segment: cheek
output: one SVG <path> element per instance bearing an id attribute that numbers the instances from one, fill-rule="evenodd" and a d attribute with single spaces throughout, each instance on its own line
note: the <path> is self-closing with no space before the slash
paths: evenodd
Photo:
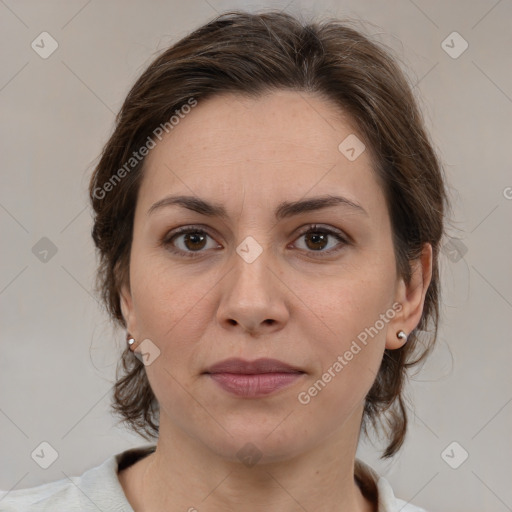
<path id="1" fill-rule="evenodd" d="M 311 342 L 309 349 L 315 364 L 315 373 L 312 388 L 303 389 L 307 395 L 301 403 L 305 403 L 310 399 L 318 404 L 338 403 L 340 415 L 344 404 L 351 407 L 363 399 L 370 388 L 377 374 L 384 352 L 386 336 L 390 321 L 394 318 L 395 312 L 392 307 L 394 274 L 387 266 L 394 263 L 390 261 L 368 264 L 361 262 L 357 267 L 346 268 L 336 276 L 332 276 L 321 285 L 305 280 L 296 281 L 295 289 L 298 295 L 307 298 L 301 312 L 297 316 L 301 325 L 300 329 Z"/>
<path id="2" fill-rule="evenodd" d="M 187 321 L 191 315 L 196 315 L 196 310 L 201 309 L 201 300 L 216 281 L 208 273 L 201 276 L 190 274 L 190 272 L 182 272 L 180 268 L 170 264 L 165 255 L 139 252 L 141 253 L 133 255 L 131 265 L 131 285 L 134 308 L 139 328 L 147 337 L 151 334 L 156 337 L 161 337 L 163 333 L 171 329 L 178 328 L 181 321 L 187 323 L 188 327 L 193 327 L 194 323 Z"/>
<path id="3" fill-rule="evenodd" d="M 147 255 L 132 259 L 132 294 L 138 329 L 142 338 L 151 340 L 160 350 L 159 357 L 151 364 L 146 367 L 147 376 L 151 387 L 159 403 L 164 410 L 170 411 L 175 423 L 180 425 L 184 418 L 202 425 L 206 421 L 203 413 L 190 398 L 195 382 L 191 376 L 202 370 L 201 361 L 208 358 L 211 343 L 204 343 L 200 352 L 196 341 L 205 337 L 205 327 L 211 323 L 211 312 L 208 308 L 208 297 L 206 293 L 216 282 L 207 276 L 185 277 L 184 273 L 177 271 L 159 257 L 152 257 Z M 186 410 L 187 415 L 181 414 Z M 186 421 L 182 426 L 186 428 Z"/>
<path id="4" fill-rule="evenodd" d="M 304 327 L 313 322 L 326 342 L 319 344 L 319 347 L 326 346 L 339 350 L 348 342 L 375 324 L 391 308 L 394 289 L 394 261 L 376 258 L 360 258 L 357 263 L 340 265 L 339 270 L 321 278 L 312 278 L 304 275 L 294 279 L 293 292 L 302 300 L 297 317 L 300 323 L 306 316 L 308 320 L 303 322 Z M 386 329 L 379 321 L 378 330 L 384 334 Z"/>
<path id="5" fill-rule="evenodd" d="M 143 257 L 134 257 L 132 265 L 132 295 L 139 336 L 149 339 L 158 346 L 160 353 L 159 364 L 147 368 L 149 378 L 153 377 L 158 380 L 157 388 L 170 390 L 173 384 L 170 374 L 183 382 L 189 382 L 191 376 L 203 371 L 204 361 L 215 359 L 215 340 L 210 340 L 208 327 L 212 325 L 215 311 L 212 306 L 212 295 L 221 276 L 218 272 L 213 271 L 195 275 L 177 270 L 164 257 L 147 255 Z"/>
<path id="6" fill-rule="evenodd" d="M 318 330 L 307 324 L 308 319 L 304 317 L 302 330 L 312 342 L 309 348 L 315 371 L 305 385 L 299 391 L 297 398 L 298 403 L 310 412 L 317 411 L 319 415 L 325 416 L 325 411 L 329 411 L 330 425 L 342 425 L 350 413 L 363 402 L 377 375 L 384 352 L 387 323 L 380 318 L 386 311 L 387 297 L 367 291 L 376 289 L 360 287 L 352 290 L 344 289 L 348 293 L 328 294 L 329 300 L 324 299 L 321 324 L 317 321 Z M 317 305 L 319 299 L 312 298 Z M 309 319 L 313 321 L 313 314 Z"/>

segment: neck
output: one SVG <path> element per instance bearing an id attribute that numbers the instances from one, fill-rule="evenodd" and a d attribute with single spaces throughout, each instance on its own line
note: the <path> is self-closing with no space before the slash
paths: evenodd
<path id="1" fill-rule="evenodd" d="M 334 435 L 307 451 L 285 459 L 247 466 L 237 460 L 229 460 L 206 448 L 204 444 L 188 436 L 178 429 L 171 429 L 170 424 L 161 416 L 160 435 L 155 452 L 143 459 L 137 493 L 140 498 L 141 510 L 148 512 L 155 510 L 200 512 L 237 511 L 253 512 L 268 508 L 275 512 L 293 512 L 300 510 L 334 512 L 370 512 L 376 510 L 373 504 L 364 497 L 354 478 L 355 453 L 357 446 L 357 436 L 351 436 L 355 443 L 346 443 L 347 438 Z"/>

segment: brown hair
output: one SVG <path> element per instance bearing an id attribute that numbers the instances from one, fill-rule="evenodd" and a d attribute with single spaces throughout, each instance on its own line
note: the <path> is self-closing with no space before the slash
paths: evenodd
<path id="1" fill-rule="evenodd" d="M 389 442 L 382 457 L 389 457 L 396 453 L 403 443 L 408 423 L 403 389 L 408 369 L 426 356 L 436 339 L 439 313 L 439 281 L 438 262 L 439 246 L 444 230 L 444 213 L 448 203 L 442 169 L 425 129 L 423 120 L 407 80 L 388 49 L 364 36 L 361 32 L 338 20 L 305 23 L 288 14 L 272 11 L 256 14 L 238 11 L 223 14 L 193 32 L 166 50 L 152 62 L 132 87 L 116 119 L 116 128 L 105 146 L 90 182 L 90 198 L 94 212 L 93 238 L 100 256 L 97 283 L 108 312 L 119 325 L 126 327 L 120 307 L 120 285 L 129 282 L 129 263 L 135 205 L 143 171 L 144 159 L 131 162 L 132 168 L 127 168 L 126 163 L 175 112 L 193 99 L 200 102 L 216 94 L 230 92 L 256 96 L 275 90 L 292 90 L 319 94 L 348 113 L 374 158 L 374 170 L 382 185 L 391 219 L 397 271 L 409 284 L 411 275 L 411 263 L 419 257 L 425 242 L 433 246 L 433 271 L 420 322 L 401 349 L 386 350 L 374 383 L 366 398 L 362 427 L 368 433 L 367 426 L 384 429 Z M 147 378 L 144 366 L 127 347 L 122 357 L 122 376 L 117 375 L 112 408 L 131 428 L 147 439 L 158 436 L 159 407 Z M 426 345 L 417 337 L 420 330 L 432 331 Z"/>

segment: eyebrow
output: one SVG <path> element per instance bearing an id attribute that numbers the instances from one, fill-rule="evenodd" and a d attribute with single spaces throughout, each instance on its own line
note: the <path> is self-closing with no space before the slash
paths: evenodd
<path id="1" fill-rule="evenodd" d="M 327 195 L 318 197 L 289 202 L 283 202 L 279 204 L 275 211 L 275 216 L 278 220 L 309 212 L 336 206 L 341 206 L 354 212 L 368 216 L 368 214 L 362 206 L 344 197 L 340 196 Z M 225 208 L 221 204 L 208 202 L 195 196 L 180 195 L 176 196 L 168 196 L 154 203 L 149 209 L 147 213 L 149 215 L 162 208 L 174 205 L 180 206 L 200 214 L 210 217 L 218 217 L 225 220 L 229 217 Z"/>

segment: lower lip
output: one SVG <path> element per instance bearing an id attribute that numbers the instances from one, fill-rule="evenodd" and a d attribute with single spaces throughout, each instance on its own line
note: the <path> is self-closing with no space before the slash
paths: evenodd
<path id="1" fill-rule="evenodd" d="M 304 373 L 281 373 L 249 374 L 215 373 L 217 374 L 208 374 L 213 380 L 225 390 L 238 396 L 247 397 L 258 397 L 270 394 L 290 385 L 299 379 Z"/>

